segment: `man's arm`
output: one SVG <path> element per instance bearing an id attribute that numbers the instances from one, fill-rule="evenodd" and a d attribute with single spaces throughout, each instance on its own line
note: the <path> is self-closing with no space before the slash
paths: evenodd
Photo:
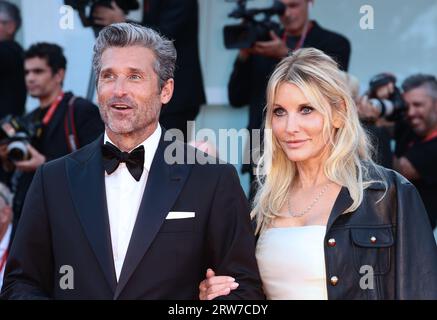
<path id="1" fill-rule="evenodd" d="M 222 172 L 215 194 L 210 215 L 207 232 L 208 236 L 207 240 L 208 266 L 214 270 L 217 275 L 226 275 L 234 278 L 239 285 L 237 289 L 233 290 L 229 295 L 221 297 L 223 299 L 264 299 L 261 287 L 261 283 L 257 264 L 255 256 L 255 239 L 252 227 L 250 222 L 249 207 L 245 196 L 241 188 L 238 176 L 234 167 L 230 165 L 224 165 Z"/>
<path id="2" fill-rule="evenodd" d="M 162 2 L 159 12 L 151 12 L 152 15 L 157 14 L 156 24 L 145 21 L 145 26 L 159 31 L 160 33 L 173 40 L 178 40 L 179 36 L 186 33 L 186 27 L 192 19 L 198 19 L 198 15 L 197 0 L 167 0 Z"/>
<path id="3" fill-rule="evenodd" d="M 90 102 L 82 98 L 78 98 L 75 102 L 75 122 L 79 143 L 79 147 L 83 147 L 84 145 L 88 144 L 97 139 L 100 135 L 104 133 L 104 124 L 100 117 L 99 108 Z"/>
<path id="4" fill-rule="evenodd" d="M 231 106 L 236 107 L 241 107 L 249 104 L 250 101 L 250 97 L 252 93 L 251 88 L 251 81 L 250 79 L 252 75 L 252 58 L 250 54 L 248 54 L 243 51 L 237 56 L 228 84 L 228 98 Z"/>
<path id="5" fill-rule="evenodd" d="M 394 169 L 405 177 L 409 180 L 412 181 L 420 179 L 420 175 L 419 173 L 410 161 L 405 157 L 399 157 L 401 158 L 394 157 L 393 163 Z"/>
<path id="6" fill-rule="evenodd" d="M 351 46 L 350 41 L 346 38 L 340 35 L 335 35 L 330 37 L 326 40 L 325 44 L 320 49 L 333 58 L 338 62 L 340 69 L 347 72 L 348 71 L 351 52 Z"/>
<path id="7" fill-rule="evenodd" d="M 4 281 L 0 298 L 3 299 L 47 299 L 51 298 L 53 287 L 53 260 L 50 230 L 47 212 L 45 205 L 44 188 L 42 168 L 39 168 L 36 173 L 27 195 L 19 225 L 13 241 L 8 261 L 6 267 Z"/>

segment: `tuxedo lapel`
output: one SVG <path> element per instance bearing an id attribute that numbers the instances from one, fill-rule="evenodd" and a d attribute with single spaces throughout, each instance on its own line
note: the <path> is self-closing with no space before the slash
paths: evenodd
<path id="1" fill-rule="evenodd" d="M 86 235 L 108 283 L 113 291 L 115 291 L 116 283 L 116 277 L 113 259 L 109 222 L 104 181 L 104 170 L 102 164 L 102 159 L 100 149 L 103 140 L 102 135 L 98 140 L 83 148 L 67 161 L 66 166 L 71 193 L 74 205 Z"/>
<path id="2" fill-rule="evenodd" d="M 168 213 L 172 207 L 185 183 L 190 171 L 190 165 L 167 165 L 164 158 L 165 149 L 170 143 L 163 140 L 165 133 L 163 131 L 158 148 L 156 152 L 151 166 L 139 211 L 127 252 L 120 276 L 119 282 L 115 294 L 115 299 L 117 299 L 126 285 L 129 279 L 146 253 L 157 234 Z"/>

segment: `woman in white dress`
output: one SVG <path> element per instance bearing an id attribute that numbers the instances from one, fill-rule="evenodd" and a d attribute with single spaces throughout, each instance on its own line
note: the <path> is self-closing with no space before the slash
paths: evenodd
<path id="1" fill-rule="evenodd" d="M 278 64 L 268 83 L 264 144 L 264 153 L 257 168 L 259 184 L 252 215 L 256 222 L 257 245 L 256 254 L 266 299 L 358 299 L 437 298 L 437 250 L 423 205 L 415 189 L 406 179 L 392 171 L 375 165 L 371 159 L 367 137 L 360 124 L 355 105 L 342 75 L 333 59 L 316 49 L 309 48 L 298 50 Z M 211 299 L 227 294 L 239 285 L 232 278 L 220 274 L 220 266 L 209 266 L 205 280 L 200 283 L 199 299 Z"/>

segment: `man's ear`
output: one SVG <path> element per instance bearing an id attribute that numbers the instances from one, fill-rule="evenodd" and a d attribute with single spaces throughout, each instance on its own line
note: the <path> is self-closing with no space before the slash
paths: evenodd
<path id="1" fill-rule="evenodd" d="M 56 80 L 61 86 L 64 81 L 65 75 L 65 70 L 63 69 L 59 69 L 54 76 L 55 76 Z"/>
<path id="2" fill-rule="evenodd" d="M 166 104 L 170 101 L 174 91 L 174 79 L 170 78 L 172 79 L 167 80 L 163 87 L 162 87 L 160 95 L 160 99 L 162 104 Z"/>
<path id="3" fill-rule="evenodd" d="M 311 11 L 314 5 L 314 0 L 307 0 L 308 2 L 308 11 Z"/>

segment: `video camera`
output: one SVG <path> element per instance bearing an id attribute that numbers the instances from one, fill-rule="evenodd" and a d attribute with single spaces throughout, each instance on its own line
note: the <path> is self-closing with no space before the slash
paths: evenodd
<path id="1" fill-rule="evenodd" d="M 7 149 L 8 159 L 12 161 L 20 161 L 25 160 L 30 158 L 27 146 L 31 141 L 37 134 L 39 126 L 34 124 L 28 123 L 17 117 L 10 115 L 0 120 L 0 145 L 7 144 Z"/>
<path id="2" fill-rule="evenodd" d="M 369 102 L 373 107 L 379 111 L 381 117 L 383 117 L 390 121 L 394 121 L 398 119 L 403 115 L 406 108 L 406 104 L 403 99 L 400 89 L 396 85 L 396 77 L 389 73 L 382 73 L 376 75 L 370 80 L 369 84 L 369 88 L 368 92 Z M 389 91 L 385 93 L 385 97 L 381 99 L 381 94 L 377 91 L 383 87 L 388 85 Z"/>
<path id="3" fill-rule="evenodd" d="M 274 31 L 278 35 L 280 31 L 280 24 L 270 20 L 273 15 L 282 15 L 285 11 L 286 7 L 280 0 L 274 0 L 272 6 L 267 8 L 247 9 L 246 6 L 248 0 L 227 0 L 227 2 L 236 2 L 238 7 L 229 14 L 230 18 L 243 19 L 242 24 L 228 25 L 224 27 L 224 44 L 227 49 L 238 49 L 249 48 L 253 46 L 256 41 L 266 41 L 270 40 L 270 31 Z M 256 16 L 264 14 L 264 20 L 257 20 Z"/>
<path id="4" fill-rule="evenodd" d="M 74 9 L 78 11 L 81 21 L 84 27 L 93 27 L 96 36 L 103 27 L 95 24 L 93 18 L 93 11 L 96 6 L 103 6 L 111 8 L 111 0 L 64 0 L 65 5 L 69 5 Z M 139 4 L 137 0 L 115 0 L 117 6 L 121 8 L 127 15 L 129 11 L 139 9 Z M 88 15 L 87 12 L 88 7 L 89 8 Z"/>

